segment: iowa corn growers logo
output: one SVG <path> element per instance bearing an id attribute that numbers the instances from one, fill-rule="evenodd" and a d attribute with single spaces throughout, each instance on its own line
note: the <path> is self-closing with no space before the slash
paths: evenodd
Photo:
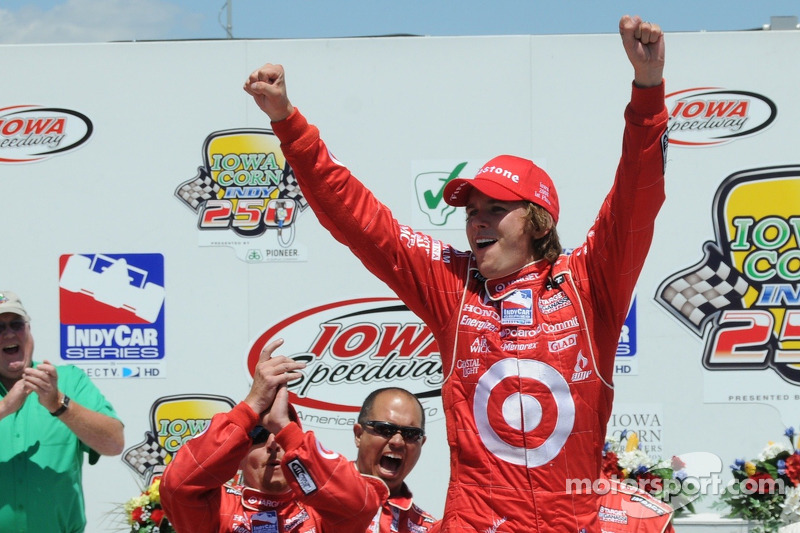
<path id="1" fill-rule="evenodd" d="M 704 258 L 699 262 L 662 282 L 655 299 L 675 316 L 693 333 L 706 339 L 702 363 L 708 370 L 756 370 L 771 369 L 791 384 L 800 384 L 800 216 L 797 208 L 800 203 L 800 166 L 782 166 L 741 171 L 726 178 L 717 191 L 713 207 L 715 240 L 703 244 Z"/>

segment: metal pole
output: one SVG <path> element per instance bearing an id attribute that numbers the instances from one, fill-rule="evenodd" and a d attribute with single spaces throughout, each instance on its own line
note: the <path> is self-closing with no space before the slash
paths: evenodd
<path id="1" fill-rule="evenodd" d="M 226 5 L 227 3 L 227 25 L 226 29 L 227 33 L 227 38 L 231 39 L 233 38 L 232 29 L 232 0 L 227 0 Z"/>

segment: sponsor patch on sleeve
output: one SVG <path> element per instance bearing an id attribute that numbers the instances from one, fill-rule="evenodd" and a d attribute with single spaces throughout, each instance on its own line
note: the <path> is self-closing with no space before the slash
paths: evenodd
<path id="1" fill-rule="evenodd" d="M 288 463 L 288 467 L 294 476 L 301 489 L 305 495 L 311 494 L 317 490 L 317 487 L 308 471 L 299 459 L 294 459 Z"/>

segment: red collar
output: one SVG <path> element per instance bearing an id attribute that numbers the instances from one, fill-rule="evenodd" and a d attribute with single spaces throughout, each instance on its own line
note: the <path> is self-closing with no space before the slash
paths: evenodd
<path id="1" fill-rule="evenodd" d="M 486 291 L 489 298 L 496 301 L 504 298 L 514 291 L 521 285 L 529 285 L 545 278 L 549 273 L 551 265 L 545 260 L 538 260 L 507 276 L 493 279 L 489 279 L 484 282 Z"/>

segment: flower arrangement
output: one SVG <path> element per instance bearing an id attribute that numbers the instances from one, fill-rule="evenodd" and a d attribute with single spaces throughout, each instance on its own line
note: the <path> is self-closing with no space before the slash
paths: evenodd
<path id="1" fill-rule="evenodd" d="M 757 533 L 775 533 L 780 527 L 800 521 L 800 454 L 795 445 L 796 434 L 794 428 L 790 427 L 784 433 L 788 440 L 788 444 L 771 442 L 750 462 L 738 458 L 731 466 L 733 480 L 723 489 L 717 506 L 727 506 L 730 510 L 728 517 L 737 517 L 759 523 L 751 530 Z"/>
<path id="2" fill-rule="evenodd" d="M 139 496 L 130 499 L 123 506 L 131 532 L 144 533 L 175 533 L 174 529 L 169 522 L 161 506 L 160 494 L 159 489 L 161 479 L 159 475 L 153 478 L 149 487 L 143 490 Z"/>
<path id="3" fill-rule="evenodd" d="M 676 455 L 669 460 L 661 459 L 655 460 L 642 450 L 636 432 L 623 430 L 619 438 L 607 437 L 603 451 L 602 473 L 606 477 L 633 485 L 672 506 L 676 515 L 695 512 L 693 501 L 697 496 L 699 488 L 687 478 L 684 462 Z"/>

